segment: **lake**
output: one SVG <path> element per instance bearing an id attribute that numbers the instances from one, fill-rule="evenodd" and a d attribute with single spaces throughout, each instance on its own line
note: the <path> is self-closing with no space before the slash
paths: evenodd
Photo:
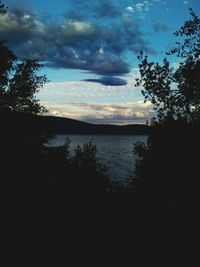
<path id="1" fill-rule="evenodd" d="M 140 141 L 146 142 L 148 136 L 142 136 L 136 135 L 138 136 L 122 135 L 73 135 L 58 135 L 50 141 L 50 145 L 55 146 L 63 145 L 67 137 L 71 140 L 70 149 L 72 152 L 76 146 L 87 142 L 91 140 L 96 145 L 97 149 L 97 156 L 100 162 L 104 164 L 108 167 L 108 175 L 112 178 L 113 182 L 121 182 L 126 183 L 130 178 L 130 177 L 134 175 L 135 163 L 136 156 L 133 154 L 134 143 Z"/>

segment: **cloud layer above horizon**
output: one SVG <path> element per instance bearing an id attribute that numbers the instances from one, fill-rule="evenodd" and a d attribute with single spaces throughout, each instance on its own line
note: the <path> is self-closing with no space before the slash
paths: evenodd
<path id="1" fill-rule="evenodd" d="M 126 77 L 127 84 L 119 86 L 110 86 L 88 81 L 74 81 L 50 83 L 46 84 L 43 90 L 41 90 L 40 95 L 41 103 L 49 110 L 49 114 L 51 115 L 70 118 L 84 121 L 92 123 L 109 124 L 124 124 L 143 123 L 147 120 L 151 119 L 155 114 L 153 107 L 150 103 L 144 103 L 141 99 L 141 93 L 140 88 L 134 87 L 135 79 L 138 75 L 138 71 L 136 70 Z M 49 97 L 49 101 L 45 101 L 47 94 Z M 131 100 L 134 99 L 134 102 Z"/>
<path id="2" fill-rule="evenodd" d="M 107 124 L 123 125 L 134 124 L 142 124 L 146 121 L 149 121 L 155 114 L 151 103 L 147 102 L 145 104 L 142 100 L 134 103 L 130 102 L 113 103 L 95 103 L 87 102 L 73 103 L 59 104 L 48 102 L 43 102 L 41 103 L 49 109 L 49 115 L 64 117 L 70 118 L 83 121 L 90 123 Z"/>
<path id="3" fill-rule="evenodd" d="M 166 56 L 165 52 L 173 47 L 175 40 L 173 34 L 189 16 L 188 8 L 193 7 L 198 13 L 199 5 L 197 0 L 101 0 L 24 0 L 2 0 L 8 7 L 8 13 L 0 17 L 0 40 L 5 40 L 7 44 L 20 59 L 28 58 L 38 60 L 45 66 L 39 74 L 46 75 L 51 82 L 47 83 L 37 96 L 42 103 L 48 108 L 50 114 L 88 121 L 96 123 L 112 123 L 116 124 L 141 123 L 155 115 L 152 106 L 143 104 L 143 98 L 140 88 L 135 88 L 135 79 L 139 77 L 137 57 L 141 50 L 153 61 L 160 62 Z M 179 64 L 172 59 L 170 63 Z"/>
<path id="4" fill-rule="evenodd" d="M 115 1 L 111 0 L 81 1 L 68 0 L 66 3 L 66 9 L 60 17 L 56 21 L 53 17 L 45 15 L 42 16 L 37 12 L 32 9 L 19 4 L 10 7 L 7 14 L 0 17 L 0 35 L 2 40 L 6 40 L 11 48 L 12 48 L 20 59 L 27 58 L 35 59 L 43 62 L 47 66 L 53 68 L 67 68 L 78 69 L 90 72 L 100 76 L 99 80 L 92 81 L 90 82 L 108 83 L 110 85 L 121 85 L 126 82 L 119 79 L 116 76 L 128 74 L 130 70 L 130 65 L 126 60 L 125 54 L 128 52 L 138 55 L 141 50 L 145 51 L 150 54 L 156 53 L 151 47 L 148 41 L 146 41 L 141 30 L 141 19 L 137 16 L 132 15 L 133 11 L 141 13 L 148 10 L 149 2 L 147 1 L 135 5 L 133 10 L 126 6 L 120 5 Z"/>

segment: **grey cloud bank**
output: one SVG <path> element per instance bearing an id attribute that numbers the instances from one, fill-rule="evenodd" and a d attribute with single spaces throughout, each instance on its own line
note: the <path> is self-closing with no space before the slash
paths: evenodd
<path id="1" fill-rule="evenodd" d="M 124 53 L 128 51 L 137 55 L 141 49 L 150 53 L 154 53 L 146 40 L 145 42 L 138 20 L 133 18 L 121 16 L 121 10 L 114 2 L 98 1 L 94 4 L 90 4 L 89 11 L 93 18 L 90 20 L 83 18 L 82 11 L 78 12 L 76 5 L 80 6 L 80 1 L 73 1 L 73 8 L 58 21 L 53 20 L 49 18 L 41 19 L 32 9 L 27 9 L 21 6 L 10 8 L 8 13 L 4 16 L 0 16 L 0 33 L 1 39 L 7 41 L 8 45 L 12 48 L 19 58 L 29 58 L 36 59 L 43 62 L 49 67 L 58 68 L 70 68 L 79 69 L 92 72 L 102 76 L 114 76 L 123 75 L 129 73 L 130 67 L 123 57 Z M 124 82 L 120 79 L 114 77 L 110 79 L 100 78 L 95 82 L 111 85 L 124 85 Z M 99 19 L 102 15 L 109 18 L 105 24 Z M 120 17 L 120 20 L 112 20 L 112 17 Z M 74 14 L 74 18 L 68 16 L 70 13 Z M 88 7 L 85 4 L 84 9 Z"/>
<path id="2" fill-rule="evenodd" d="M 133 103 L 124 102 L 112 104 L 108 103 L 71 103 L 59 105 L 55 103 L 43 103 L 49 110 L 51 115 L 55 115 L 57 116 L 73 118 L 79 120 L 92 123 L 103 124 L 118 124 L 120 125 L 125 124 L 140 123 L 144 123 L 152 118 L 155 114 L 152 105 L 149 103 L 144 103 L 141 101 Z"/>
<path id="3" fill-rule="evenodd" d="M 127 81 L 123 79 L 116 77 L 103 77 L 99 79 L 87 79 L 84 81 L 99 83 L 104 85 L 117 86 L 123 86 L 127 84 Z"/>

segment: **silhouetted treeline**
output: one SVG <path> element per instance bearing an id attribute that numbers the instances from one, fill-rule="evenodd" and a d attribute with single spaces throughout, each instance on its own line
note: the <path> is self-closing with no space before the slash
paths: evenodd
<path id="1" fill-rule="evenodd" d="M 0 135 L 0 148 L 1 166 L 0 171 L 1 179 L 1 183 L 11 185 L 23 187 L 29 185 L 49 184 L 60 185 L 72 192 L 107 192 L 108 188 L 108 178 L 103 166 L 99 163 L 96 157 L 96 147 L 91 143 L 85 144 L 82 148 L 78 146 L 73 157 L 69 153 L 69 143 L 67 142 L 63 147 L 47 147 L 48 140 L 53 133 L 52 127 L 41 115 L 45 113 L 46 109 L 40 105 L 39 101 L 36 97 L 36 93 L 40 90 L 47 81 L 46 75 L 39 76 L 38 72 L 42 66 L 35 60 L 23 60 L 19 61 L 12 51 L 6 46 L 5 42 L 0 40 L 0 124 L 1 128 Z M 0 16 L 6 16 L 7 10 L 4 5 L 0 3 Z"/>
<path id="2" fill-rule="evenodd" d="M 43 123 L 47 126 L 52 133 L 57 134 L 97 134 L 104 135 L 102 134 L 111 135 L 147 135 L 148 133 L 148 126 L 146 125 L 141 125 L 139 124 L 119 126 L 117 125 L 108 125 L 100 124 L 102 125 L 88 123 L 71 119 L 58 117 L 50 116 L 44 116 L 40 118 Z"/>
<path id="3" fill-rule="evenodd" d="M 139 65 L 141 78 L 137 80 L 137 86 L 141 84 L 144 88 L 142 92 L 146 101 L 151 101 L 157 113 L 157 117 L 152 120 L 147 144 L 139 143 L 136 146 L 135 151 L 138 156 L 135 175 L 136 179 L 133 183 L 138 194 L 145 199 L 148 207 L 149 213 L 155 212 L 157 216 L 163 213 L 180 213 L 189 215 L 190 211 L 196 213 L 198 207 L 199 189 L 199 172 L 200 132 L 200 37 L 200 19 L 191 8 L 190 10 L 191 20 L 185 22 L 181 29 L 174 33 L 175 35 L 184 38 L 183 42 L 177 42 L 177 47 L 171 50 L 167 55 L 175 54 L 182 59 L 177 69 L 171 68 L 169 61 L 165 58 L 162 64 L 149 62 L 148 57 L 142 53 L 139 57 L 141 64 Z"/>
<path id="4" fill-rule="evenodd" d="M 51 135 L 48 128 L 43 122 L 40 117 L 34 115 L 15 112 L 1 112 L 0 117 L 0 122 L 3 126 L 1 132 L 1 140 L 0 138 L 2 165 L 2 182 L 19 185 L 53 184 L 65 186 L 67 190 L 77 192 L 85 192 L 89 191 L 102 192 L 107 192 L 109 189 L 109 181 L 104 166 L 99 163 L 96 157 L 96 147 L 90 142 L 82 146 L 84 147 L 77 147 L 73 156 L 70 155 L 69 148 L 70 143 L 68 140 L 64 146 L 56 147 L 52 147 L 48 146 L 48 139 Z"/>
<path id="5" fill-rule="evenodd" d="M 135 149 L 135 151 L 139 156 L 136 166 L 136 179 L 134 182 L 137 189 L 137 192 L 147 200 L 147 205 L 150 205 L 150 209 L 156 209 L 158 213 L 166 212 L 165 208 L 173 210 L 181 206 L 184 210 L 191 201 L 194 203 L 197 201 L 199 194 L 199 157 L 198 157 L 200 149 L 200 125 L 190 125 L 186 123 L 176 121 L 176 123 L 167 123 L 164 125 L 157 125 L 151 128 L 149 138 L 147 145 L 138 144 Z"/>

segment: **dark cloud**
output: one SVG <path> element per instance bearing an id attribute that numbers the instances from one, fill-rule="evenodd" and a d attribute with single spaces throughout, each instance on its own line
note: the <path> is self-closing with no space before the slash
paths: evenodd
<path id="1" fill-rule="evenodd" d="M 105 58 L 104 60 L 97 62 L 95 62 L 91 69 L 94 73 L 102 75 L 121 75 L 129 73 L 130 69 L 128 64 L 124 62 L 119 58 L 115 60 L 110 60 Z"/>
<path id="2" fill-rule="evenodd" d="M 152 26 L 155 32 L 168 32 L 169 30 L 168 26 L 162 22 L 154 22 L 153 21 Z"/>
<path id="3" fill-rule="evenodd" d="M 116 86 L 122 86 L 127 84 L 127 81 L 123 79 L 116 77 L 103 77 L 99 79 L 86 79 L 85 81 L 93 82 L 98 83 L 105 85 Z"/>
<path id="4" fill-rule="evenodd" d="M 37 26 L 35 14 L 30 10 L 26 10 L 23 8 L 17 7 L 13 7 L 9 13 L 3 16 L 0 16 L 0 35 L 2 40 L 8 40 L 9 43 L 14 46 L 19 45 L 24 42 L 32 38 L 33 38 L 37 31 Z"/>
<path id="5" fill-rule="evenodd" d="M 40 18 L 31 10 L 19 5 L 13 8 L 4 16 L 0 16 L 0 35 L 2 40 L 7 40 L 9 45 L 20 58 L 30 58 L 42 61 L 50 67 L 59 68 L 74 68 L 92 72 L 103 76 L 115 76 L 127 74 L 130 70 L 123 56 L 126 51 L 131 51 L 137 55 L 141 50 L 151 53 L 154 53 L 149 44 L 144 40 L 139 23 L 136 19 L 128 17 L 122 17 L 118 20 L 112 21 L 112 17 L 119 14 L 120 10 L 113 1 L 108 2 L 104 1 L 95 6 L 89 1 L 83 3 L 73 0 L 73 9 L 69 10 L 61 20 L 57 21 L 46 18 Z M 88 20 L 82 16 L 85 7 L 93 11 L 88 12 L 100 18 L 92 19 Z M 114 77 L 113 80 L 98 79 L 104 84 L 123 83 L 124 81 L 118 80 Z M 106 16 L 112 16 L 105 25 L 102 21 L 100 17 L 101 11 Z M 70 11 L 72 17 L 68 17 Z"/>
<path id="6" fill-rule="evenodd" d="M 101 60 L 95 59 L 92 57 L 94 56 L 89 54 L 87 58 L 87 62 L 86 63 L 83 59 L 82 61 L 78 58 L 75 56 L 73 51 L 65 50 L 65 55 L 61 55 L 57 58 L 52 58 L 53 60 L 45 65 L 49 66 L 47 67 L 60 68 L 68 68 L 81 69 L 83 70 L 92 72 L 99 75 L 111 75 L 109 76 L 123 75 L 129 73 L 130 69 L 129 70 L 129 65 L 124 62 L 120 59 L 118 59 L 114 61 L 107 59 Z M 106 82 L 105 80 L 104 83 Z"/>
<path id="7" fill-rule="evenodd" d="M 122 15 L 122 12 L 118 5 L 113 1 L 112 0 L 110 1 L 104 0 L 96 5 L 95 5 L 93 9 L 95 13 L 95 16 L 100 17 L 116 17 Z"/>
<path id="8" fill-rule="evenodd" d="M 102 18 L 113 18 L 121 16 L 123 12 L 117 3 L 111 0 L 109 1 L 106 0 L 96 1 L 89 1 L 91 0 L 85 1 L 72 1 L 70 0 L 70 4 L 71 8 L 69 8 L 65 14 L 65 17 L 69 19 L 77 19 L 81 20 L 91 18 L 97 18 L 95 19 Z"/>

